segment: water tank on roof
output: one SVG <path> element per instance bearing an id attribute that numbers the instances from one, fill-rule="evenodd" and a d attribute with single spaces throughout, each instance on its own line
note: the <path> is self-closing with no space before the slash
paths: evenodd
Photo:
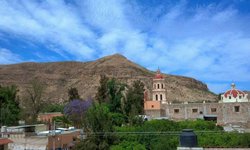
<path id="1" fill-rule="evenodd" d="M 2 126 L 1 128 L 1 132 L 7 132 L 7 126 Z"/>
<path id="2" fill-rule="evenodd" d="M 180 137 L 180 146 L 183 147 L 197 147 L 198 145 L 197 139 L 197 135 L 194 133 L 192 129 L 184 129 L 181 134 Z"/>

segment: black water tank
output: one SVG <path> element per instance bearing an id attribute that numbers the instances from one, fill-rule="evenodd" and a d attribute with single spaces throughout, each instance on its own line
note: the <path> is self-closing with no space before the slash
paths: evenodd
<path id="1" fill-rule="evenodd" d="M 181 134 L 180 137 L 180 146 L 183 147 L 197 147 L 198 145 L 197 139 L 197 135 L 194 133 L 192 129 L 183 129 Z"/>

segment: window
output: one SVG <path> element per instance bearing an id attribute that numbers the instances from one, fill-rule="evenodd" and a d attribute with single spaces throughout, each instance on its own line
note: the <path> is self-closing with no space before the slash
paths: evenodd
<path id="1" fill-rule="evenodd" d="M 241 97 L 243 96 L 239 96 L 239 99 L 243 98 Z"/>
<path id="2" fill-rule="evenodd" d="M 192 109 L 193 114 L 194 113 L 197 113 L 198 111 L 198 109 L 194 108 L 196 109 Z"/>
<path id="3" fill-rule="evenodd" d="M 156 85 L 154 83 L 154 89 L 156 89 Z"/>
<path id="4" fill-rule="evenodd" d="M 234 112 L 240 112 L 240 106 L 234 106 Z"/>
<path id="5" fill-rule="evenodd" d="M 160 100 L 162 100 L 162 94 L 160 94 Z"/>
<path id="6" fill-rule="evenodd" d="M 151 108 L 154 108 L 154 105 L 151 105 Z"/>
<path id="7" fill-rule="evenodd" d="M 158 100 L 158 95 L 156 95 L 156 100 Z"/>
<path id="8" fill-rule="evenodd" d="M 211 108 L 211 112 L 216 112 L 218 110 L 215 108 Z"/>
<path id="9" fill-rule="evenodd" d="M 158 90 L 160 88 L 160 84 L 158 84 Z"/>
<path id="10" fill-rule="evenodd" d="M 231 99 L 231 96 L 229 96 L 229 99 Z"/>
<path id="11" fill-rule="evenodd" d="M 164 87 L 162 83 L 162 85 L 162 90 Z"/>
<path id="12" fill-rule="evenodd" d="M 174 109 L 174 113 L 179 113 L 179 109 Z"/>

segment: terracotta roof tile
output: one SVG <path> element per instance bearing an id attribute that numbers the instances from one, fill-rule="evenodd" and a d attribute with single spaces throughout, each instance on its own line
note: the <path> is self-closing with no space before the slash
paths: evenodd
<path id="1" fill-rule="evenodd" d="M 13 141 L 9 139 L 5 138 L 4 139 L 0 138 L 0 145 L 4 145 L 9 143 L 13 143 Z"/>

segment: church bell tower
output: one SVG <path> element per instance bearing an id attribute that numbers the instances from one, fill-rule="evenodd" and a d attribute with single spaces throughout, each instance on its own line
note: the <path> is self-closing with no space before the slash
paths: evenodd
<path id="1" fill-rule="evenodd" d="M 158 69 L 155 76 L 153 80 L 153 85 L 152 96 L 152 100 L 155 101 L 160 101 L 162 103 L 166 103 L 166 93 L 165 84 L 165 80 L 159 69 Z"/>

